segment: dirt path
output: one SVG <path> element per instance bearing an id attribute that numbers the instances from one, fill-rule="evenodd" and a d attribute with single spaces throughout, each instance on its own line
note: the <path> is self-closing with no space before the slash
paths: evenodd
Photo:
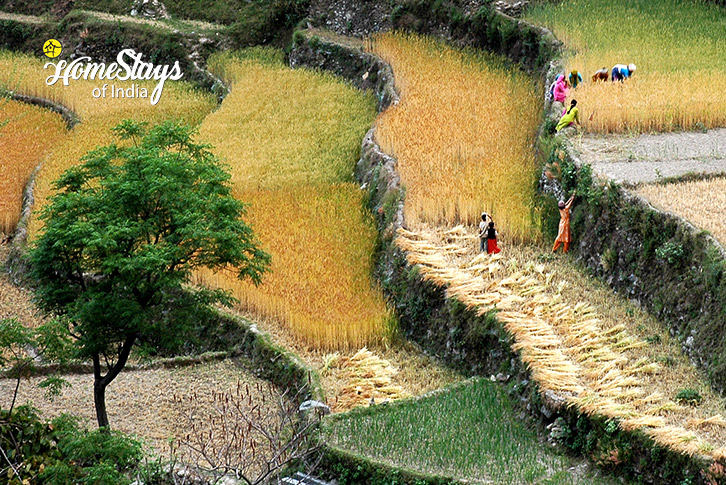
<path id="1" fill-rule="evenodd" d="M 92 16 L 106 21 L 115 22 L 119 21 L 124 22 L 148 25 L 156 28 L 160 28 L 168 30 L 199 31 L 218 31 L 223 29 L 223 26 L 201 21 L 193 20 L 157 20 L 144 17 L 125 15 L 116 15 L 98 11 L 84 11 L 82 12 Z"/>
<path id="2" fill-rule="evenodd" d="M 697 173 L 726 173 L 726 128 L 711 130 L 705 133 L 685 132 L 654 134 L 646 134 L 637 136 L 619 135 L 594 135 L 588 134 L 572 138 L 574 148 L 579 152 L 582 162 L 591 164 L 595 172 L 622 183 L 633 184 L 655 182 L 662 178 L 679 176 L 690 172 Z"/>
<path id="3" fill-rule="evenodd" d="M 158 20 L 142 17 L 126 15 L 116 15 L 98 11 L 91 11 L 83 10 L 81 12 L 104 21 L 111 22 L 122 22 L 147 25 L 153 27 L 171 31 L 178 30 L 186 33 L 195 32 L 214 32 L 223 30 L 224 26 L 219 25 L 207 22 L 192 20 Z M 24 23 L 42 24 L 49 22 L 57 23 L 43 17 L 17 14 L 0 11 L 0 20 L 12 20 Z"/>
<path id="4" fill-rule="evenodd" d="M 16 14 L 5 12 L 0 11 L 0 20 L 9 20 L 21 22 L 26 23 L 38 24 L 42 24 L 46 22 L 45 18 L 35 16 Z"/>

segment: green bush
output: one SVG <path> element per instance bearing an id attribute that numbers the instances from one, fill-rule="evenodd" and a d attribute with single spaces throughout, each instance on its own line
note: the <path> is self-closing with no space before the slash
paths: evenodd
<path id="1" fill-rule="evenodd" d="M 667 241 L 661 246 L 655 249 L 655 253 L 657 258 L 661 260 L 666 261 L 671 265 L 676 265 L 681 262 L 684 256 L 684 250 L 682 245 L 671 241 Z"/>
<path id="2" fill-rule="evenodd" d="M 703 399 L 699 392 L 691 388 L 687 388 L 679 390 L 675 397 L 676 402 L 695 406 L 700 404 Z"/>
<path id="3" fill-rule="evenodd" d="M 77 418 L 64 414 L 49 423 L 41 420 L 36 410 L 29 406 L 19 406 L 11 414 L 4 410 L 0 412 L 0 445 L 19 475 L 10 470 L 7 475 L 8 485 L 19 485 L 23 483 L 52 483 L 58 485 L 97 484 L 126 484 L 131 482 L 131 477 L 144 468 L 142 443 L 136 439 L 117 431 L 84 430 L 79 427 Z"/>

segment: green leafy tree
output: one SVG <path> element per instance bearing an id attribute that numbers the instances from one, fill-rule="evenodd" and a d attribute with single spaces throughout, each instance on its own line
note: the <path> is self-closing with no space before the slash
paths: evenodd
<path id="1" fill-rule="evenodd" d="M 269 265 L 269 255 L 262 250 L 250 226 L 243 221 L 245 206 L 231 195 L 228 172 L 206 145 L 193 142 L 194 130 L 187 126 L 166 122 L 150 129 L 140 123 L 125 121 L 112 129 L 122 141 L 88 152 L 80 165 L 67 170 L 55 183 L 56 193 L 42 212 L 43 229 L 30 253 L 31 272 L 36 282 L 36 293 L 42 306 L 65 317 L 77 356 L 92 360 L 94 371 L 94 402 L 99 427 L 109 427 L 105 399 L 106 388 L 123 369 L 134 345 L 141 344 L 153 349 L 177 344 L 189 334 L 193 319 L 180 317 L 179 308 L 217 303 L 230 304 L 232 300 L 228 293 L 186 285 L 195 270 L 203 267 L 234 272 L 241 279 L 249 278 L 257 285 Z"/>
<path id="2" fill-rule="evenodd" d="M 44 359 L 56 362 L 59 371 L 67 362 L 69 341 L 66 334 L 61 329 L 61 322 L 55 319 L 35 328 L 27 328 L 15 318 L 0 320 L 0 369 L 5 370 L 5 375 L 17 379 L 8 412 L 12 414 L 16 401 L 20 384 L 23 378 L 28 378 L 36 371 L 36 356 L 40 355 Z M 62 387 L 69 384 L 58 376 L 51 374 L 38 384 L 47 390 L 47 398 L 51 398 L 60 393 Z"/>

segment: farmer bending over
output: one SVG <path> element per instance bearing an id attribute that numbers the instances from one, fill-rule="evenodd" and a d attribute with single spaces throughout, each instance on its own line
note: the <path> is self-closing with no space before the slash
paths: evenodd
<path id="1" fill-rule="evenodd" d="M 628 65 L 619 64 L 615 65 L 612 69 L 612 81 L 624 81 L 625 79 L 630 78 L 636 69 L 636 65 L 632 63 Z"/>
<path id="2" fill-rule="evenodd" d="M 553 249 L 553 253 L 563 244 L 563 248 L 564 254 L 568 252 L 571 240 L 570 227 L 570 209 L 573 203 L 575 197 L 574 193 L 567 202 L 559 201 L 558 205 L 560 214 L 559 231 Z"/>
<path id="3" fill-rule="evenodd" d="M 583 80 L 582 75 L 577 71 L 579 70 L 572 70 L 568 77 L 569 84 L 572 86 L 573 89 L 577 87 L 582 81 Z"/>
<path id="4" fill-rule="evenodd" d="M 607 81 L 609 76 L 609 70 L 605 67 L 603 67 L 603 68 L 597 71 L 593 74 L 592 79 L 593 82 L 602 81 Z"/>
<path id="5" fill-rule="evenodd" d="M 577 106 L 577 101 L 573 99 L 570 106 L 563 114 L 563 115 L 556 126 L 556 131 L 558 132 L 562 129 L 575 123 L 580 124 L 579 119 L 579 112 Z"/>

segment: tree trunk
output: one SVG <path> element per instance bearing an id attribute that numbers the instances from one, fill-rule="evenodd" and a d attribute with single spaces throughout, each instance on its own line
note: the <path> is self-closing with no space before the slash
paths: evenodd
<path id="1" fill-rule="evenodd" d="M 105 395 L 106 388 L 117 376 L 126 364 L 132 348 L 136 339 L 136 335 L 130 335 L 125 340 L 120 350 L 116 364 L 111 367 L 105 375 L 101 375 L 100 353 L 94 353 L 92 356 L 94 371 L 94 401 L 98 425 L 101 430 L 108 431 L 110 427 L 106 410 Z"/>
<path id="2" fill-rule="evenodd" d="M 105 397 L 106 384 L 104 383 L 104 379 L 94 379 L 94 401 L 98 425 L 101 429 L 110 429 L 106 408 Z"/>

